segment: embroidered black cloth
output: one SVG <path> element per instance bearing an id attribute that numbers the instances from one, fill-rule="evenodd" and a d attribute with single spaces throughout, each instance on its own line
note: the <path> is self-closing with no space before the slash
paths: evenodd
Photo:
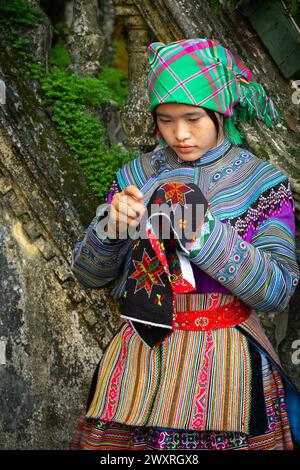
<path id="1" fill-rule="evenodd" d="M 209 204 L 200 189 L 193 183 L 172 182 L 160 185 L 153 193 L 147 205 L 145 213 L 140 223 L 140 236 L 135 239 L 128 276 L 121 301 L 121 316 L 131 321 L 133 326 L 144 342 L 151 347 L 159 343 L 172 333 L 173 305 L 173 292 L 187 292 L 195 290 L 195 286 L 185 279 L 182 267 L 181 257 L 177 255 L 177 248 L 188 254 L 189 248 L 202 223 Z M 186 264 L 190 262 L 186 259 Z"/>

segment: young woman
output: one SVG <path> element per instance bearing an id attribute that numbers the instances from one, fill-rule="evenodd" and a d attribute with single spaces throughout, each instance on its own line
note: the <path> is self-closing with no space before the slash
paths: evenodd
<path id="1" fill-rule="evenodd" d="M 106 236 L 99 228 L 106 211 L 100 210 L 75 246 L 71 264 L 74 275 L 85 287 L 98 288 L 116 280 L 112 295 L 121 299 L 122 322 L 103 355 L 94 374 L 88 399 L 71 444 L 71 449 L 195 449 L 292 449 L 297 436 L 298 396 L 264 331 L 255 310 L 262 312 L 281 311 L 286 307 L 299 281 L 299 269 L 296 262 L 294 204 L 288 178 L 274 166 L 241 147 L 241 138 L 235 126 L 236 122 L 259 119 L 270 125 L 279 115 L 272 101 L 261 86 L 252 80 L 251 73 L 239 59 L 215 41 L 195 38 L 166 44 L 154 43 L 149 46 L 149 72 L 148 81 L 150 109 L 157 125 L 161 148 L 140 156 L 120 169 L 108 195 L 109 215 L 105 222 Z M 200 221 L 193 229 L 193 238 L 188 241 L 175 230 L 174 219 L 169 240 L 162 239 L 147 218 L 147 237 L 135 239 L 124 236 L 128 229 L 139 225 L 150 203 L 167 203 L 173 213 L 176 207 L 194 207 L 199 201 L 204 211 Z"/>

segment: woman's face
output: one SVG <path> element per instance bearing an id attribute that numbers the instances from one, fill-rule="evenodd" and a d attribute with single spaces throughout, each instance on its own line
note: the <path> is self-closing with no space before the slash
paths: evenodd
<path id="1" fill-rule="evenodd" d="M 174 103 L 167 103 L 156 106 L 157 125 L 163 137 L 167 143 L 176 153 L 182 160 L 189 161 L 194 161 L 210 150 L 219 145 L 224 139 L 221 116 L 219 113 L 215 113 L 220 123 L 219 136 L 217 140 L 217 132 L 214 124 L 205 109 L 196 106 Z M 179 148 L 181 146 L 187 148 Z"/>

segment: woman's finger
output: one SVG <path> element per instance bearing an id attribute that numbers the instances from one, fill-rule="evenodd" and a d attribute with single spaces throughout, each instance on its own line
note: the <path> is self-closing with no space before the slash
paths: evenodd
<path id="1" fill-rule="evenodd" d="M 133 185 L 128 185 L 124 190 L 124 194 L 132 197 L 140 201 L 141 200 L 144 198 L 143 194 L 137 187 Z"/>

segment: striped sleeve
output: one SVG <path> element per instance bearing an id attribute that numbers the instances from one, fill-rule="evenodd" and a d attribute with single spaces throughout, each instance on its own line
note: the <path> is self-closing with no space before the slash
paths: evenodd
<path id="1" fill-rule="evenodd" d="M 252 308 L 266 312 L 284 310 L 293 294 L 299 281 L 299 268 L 297 262 L 294 232 L 295 221 L 293 208 L 294 204 L 290 201 L 284 215 L 274 214 L 262 222 L 254 233 L 251 242 L 245 241 L 231 225 L 223 223 L 209 210 L 206 215 L 204 223 L 201 230 L 191 248 L 188 257 L 193 263 L 227 288 Z"/>
<path id="2" fill-rule="evenodd" d="M 132 239 L 121 239 L 111 240 L 108 238 L 102 238 L 97 229 L 98 222 L 108 213 L 105 210 L 111 202 L 113 194 L 119 190 L 118 184 L 114 181 L 108 194 L 106 206 L 101 205 L 101 211 L 97 213 L 87 228 L 83 232 L 78 240 L 75 244 L 71 259 L 70 268 L 77 280 L 84 286 L 90 288 L 99 288 L 107 284 L 116 278 L 119 274 L 124 258 L 130 247 Z"/>

